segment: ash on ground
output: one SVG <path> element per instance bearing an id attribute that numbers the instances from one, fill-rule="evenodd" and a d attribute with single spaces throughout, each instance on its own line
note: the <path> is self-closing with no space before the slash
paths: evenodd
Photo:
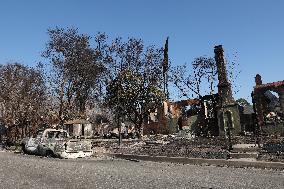
<path id="1" fill-rule="evenodd" d="M 125 143 L 120 146 L 114 145 L 107 148 L 113 153 L 129 154 L 142 155 L 158 156 L 179 157 L 199 158 L 218 159 L 227 159 L 230 153 L 226 149 L 226 145 L 224 139 L 216 137 L 214 138 L 198 138 L 192 139 L 173 137 L 165 135 L 158 135 L 156 136 L 150 136 L 145 139 L 138 142 L 130 143 Z"/>

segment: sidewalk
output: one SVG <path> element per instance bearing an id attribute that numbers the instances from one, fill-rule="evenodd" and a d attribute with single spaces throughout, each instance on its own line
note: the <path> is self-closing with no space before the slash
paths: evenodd
<path id="1" fill-rule="evenodd" d="M 177 157 L 155 156 L 141 155 L 121 154 L 109 154 L 112 156 L 118 158 L 130 160 L 140 160 L 145 161 L 162 162 L 177 163 L 184 164 L 205 165 L 226 166 L 240 168 L 250 167 L 262 169 L 271 169 L 284 170 L 284 163 L 277 162 L 273 162 L 257 161 L 247 158 L 247 159 L 242 158 L 240 159 L 227 159 L 229 160 L 221 159 L 213 159 L 193 158 Z"/>

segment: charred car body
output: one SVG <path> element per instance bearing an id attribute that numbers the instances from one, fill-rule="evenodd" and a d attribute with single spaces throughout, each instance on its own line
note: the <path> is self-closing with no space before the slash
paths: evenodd
<path id="1" fill-rule="evenodd" d="M 75 158 L 90 157 L 93 153 L 92 148 L 91 141 L 77 139 L 73 139 L 69 138 L 69 134 L 65 130 L 51 129 L 46 129 L 42 131 L 38 131 L 36 135 L 24 141 L 22 145 L 24 152 L 30 154 L 63 158 Z"/>

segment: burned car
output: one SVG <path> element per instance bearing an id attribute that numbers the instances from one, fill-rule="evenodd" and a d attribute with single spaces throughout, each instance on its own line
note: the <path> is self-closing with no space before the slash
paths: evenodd
<path id="1" fill-rule="evenodd" d="M 93 154 L 91 142 L 86 140 L 75 139 L 71 139 L 70 140 L 69 135 L 66 130 L 52 129 L 46 129 L 43 131 L 39 131 L 36 136 L 29 139 L 25 144 L 23 151 L 32 154 L 51 157 L 68 158 L 78 158 L 89 157 Z"/>

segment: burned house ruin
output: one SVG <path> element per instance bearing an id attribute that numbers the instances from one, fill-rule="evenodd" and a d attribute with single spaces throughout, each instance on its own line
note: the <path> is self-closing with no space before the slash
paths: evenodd
<path id="1" fill-rule="evenodd" d="M 234 135 L 241 133 L 241 128 L 239 111 L 239 107 L 232 95 L 231 85 L 228 79 L 223 49 L 221 45 L 215 47 L 214 52 L 218 75 L 218 93 L 216 94 L 205 95 L 197 99 L 190 99 L 173 102 L 165 101 L 161 107 L 154 113 L 150 117 L 150 118 L 145 125 L 145 134 L 166 133 L 175 133 L 181 130 L 189 130 L 192 134 L 204 136 L 217 136 L 219 135 L 224 136 L 228 130 L 229 132 Z"/>
<path id="2" fill-rule="evenodd" d="M 258 127 L 259 131 L 262 131 L 265 125 L 267 125 L 272 124 L 275 128 L 275 126 L 283 124 L 284 106 L 284 81 L 280 81 L 271 83 L 264 84 L 263 85 L 261 76 L 258 73 L 255 78 L 255 84 L 256 84 L 252 93 L 252 99 L 256 113 L 256 120 Z M 273 94 L 274 93 L 278 94 L 279 98 Z"/>

